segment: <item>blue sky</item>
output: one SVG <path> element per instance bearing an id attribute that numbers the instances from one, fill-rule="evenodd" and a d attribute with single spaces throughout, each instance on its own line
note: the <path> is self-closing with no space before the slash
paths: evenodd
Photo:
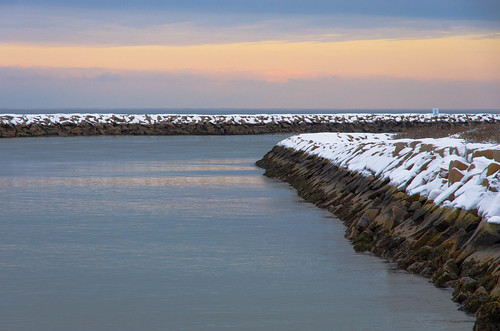
<path id="1" fill-rule="evenodd" d="M 296 0 L 213 0 L 209 1 L 203 0 L 156 1 L 146 0 L 134 0 L 130 1 L 118 0 L 97 1 L 93 0 L 82 1 L 50 0 L 37 1 L 33 0 L 9 0 L 1 2 L 6 5 L 17 5 L 62 8 L 83 8 L 99 10 L 151 10 L 180 11 L 200 13 L 214 12 L 219 13 L 256 14 L 302 14 L 323 15 L 327 14 L 342 15 L 396 16 L 403 17 L 487 20 L 499 21 L 500 16 L 500 2 L 493 0 L 445 0 L 435 1 L 428 0 L 412 1 L 390 0 L 375 1 L 371 0 L 340 0 L 335 1 L 319 0 L 300 1 Z"/>

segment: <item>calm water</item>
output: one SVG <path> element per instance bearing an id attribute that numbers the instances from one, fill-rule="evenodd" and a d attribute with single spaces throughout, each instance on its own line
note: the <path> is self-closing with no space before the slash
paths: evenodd
<path id="1" fill-rule="evenodd" d="M 366 254 L 356 254 L 343 236 L 344 230 L 342 223 L 325 212 L 301 201 L 287 184 L 265 178 L 253 163 L 285 136 L 267 136 L 177 137 L 97 137 L 1 139 L 0 147 L 0 330 L 219 330 L 223 329 L 252 330 L 402 330 L 471 330 L 472 319 L 459 311 L 450 299 L 451 291 L 436 289 L 424 279 L 393 269 L 392 265 Z"/>

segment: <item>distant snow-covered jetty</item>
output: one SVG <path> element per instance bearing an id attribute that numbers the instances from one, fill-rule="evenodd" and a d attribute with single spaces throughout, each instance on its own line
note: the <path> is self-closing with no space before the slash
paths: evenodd
<path id="1" fill-rule="evenodd" d="M 395 132 L 408 127 L 434 125 L 443 127 L 482 122 L 500 122 L 500 114 L 442 114 L 438 117 L 427 114 L 268 114 L 246 115 L 204 115 L 156 114 L 117 114 L 75 113 L 73 114 L 0 114 L 0 137 L 54 136 L 107 135 L 222 135 L 284 133 L 292 132 L 297 133 L 330 131 L 347 132 Z"/>

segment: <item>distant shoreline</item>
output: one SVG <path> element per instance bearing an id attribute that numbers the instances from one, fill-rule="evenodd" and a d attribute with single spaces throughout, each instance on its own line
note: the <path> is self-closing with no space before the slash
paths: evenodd
<path id="1" fill-rule="evenodd" d="M 293 133 L 334 132 L 367 132 L 371 133 L 388 132 L 398 132 L 405 128 L 429 126 L 444 128 L 459 126 L 466 126 L 477 123 L 491 122 L 500 122 L 500 114 L 443 114 L 438 117 L 434 117 L 430 114 L 374 114 L 364 113 L 354 114 L 350 113 L 336 114 L 238 114 L 224 115 L 176 114 L 143 114 L 59 113 L 57 114 L 0 114 L 0 138 L 54 136 L 134 135 L 243 135 L 260 134 Z"/>
<path id="2" fill-rule="evenodd" d="M 264 114 L 410 114 L 432 114 L 432 109 L 409 109 L 373 109 L 369 108 L 363 109 L 352 109 L 314 108 L 309 109 L 305 108 L 0 108 L 0 114 L 15 114 L 22 115 L 45 114 L 63 114 L 86 113 L 115 114 L 174 114 L 189 115 L 193 114 L 206 115 L 238 115 L 247 114 L 251 115 Z M 498 109 L 440 109 L 442 114 L 500 114 L 500 108 Z"/>

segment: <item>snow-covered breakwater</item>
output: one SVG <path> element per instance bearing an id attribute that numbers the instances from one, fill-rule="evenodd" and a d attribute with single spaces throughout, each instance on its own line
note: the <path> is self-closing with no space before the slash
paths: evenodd
<path id="1" fill-rule="evenodd" d="M 408 139 L 391 140 L 391 134 L 369 134 L 357 133 L 347 134 L 325 133 L 307 134 L 291 137 L 279 143 L 279 145 L 308 153 L 328 160 L 338 166 L 364 175 L 388 179 L 390 184 L 410 195 L 419 194 L 442 206 L 472 210 L 476 209 L 487 222 L 500 224 L 500 144 L 489 144 L 467 143 L 460 139 L 449 138 L 412 140 Z"/>
<path id="2" fill-rule="evenodd" d="M 307 200 L 331 211 L 346 222 L 346 237 L 353 241 L 354 248 L 361 251 L 368 250 L 378 255 L 393 259 L 399 267 L 431 278 L 439 286 L 447 285 L 455 288 L 453 299 L 461 304 L 462 309 L 477 315 L 476 330 L 498 330 L 500 326 L 500 145 L 466 143 L 457 139 L 447 139 L 392 140 L 389 134 L 324 133 L 320 134 L 305 134 L 289 138 L 281 142 L 257 164 L 266 169 L 266 175 L 288 182 Z"/>
<path id="3" fill-rule="evenodd" d="M 500 122 L 500 114 L 458 114 L 448 115 L 444 114 L 439 117 L 433 117 L 429 114 L 271 114 L 249 115 L 187 115 L 165 114 L 76 114 L 0 114 L 0 137 L 44 136 L 51 135 L 170 135 L 196 134 L 203 135 L 280 133 L 289 132 L 314 132 L 329 131 L 352 132 L 394 132 L 406 127 L 434 125 L 446 126 L 461 125 L 482 122 Z"/>

